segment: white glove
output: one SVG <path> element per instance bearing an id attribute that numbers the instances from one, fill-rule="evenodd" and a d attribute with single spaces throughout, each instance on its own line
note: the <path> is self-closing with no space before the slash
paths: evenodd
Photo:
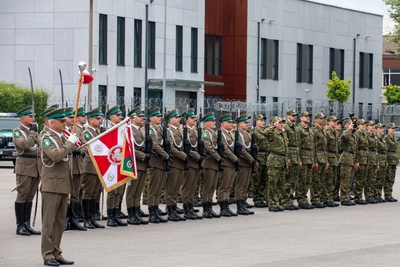
<path id="1" fill-rule="evenodd" d="M 74 134 L 72 134 L 69 136 L 68 141 L 74 144 L 78 141 L 78 138 L 75 132 Z"/>

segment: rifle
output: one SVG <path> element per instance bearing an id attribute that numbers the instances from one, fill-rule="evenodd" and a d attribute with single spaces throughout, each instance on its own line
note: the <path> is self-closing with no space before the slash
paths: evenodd
<path id="1" fill-rule="evenodd" d="M 239 166 L 240 162 L 240 158 L 242 158 L 241 153 L 242 147 L 243 147 L 239 140 L 239 130 L 237 129 L 236 128 L 235 133 L 234 150 L 235 151 L 233 151 L 235 155 L 238 159 L 235 163 L 235 172 L 241 172 L 241 168 Z"/>
<path id="2" fill-rule="evenodd" d="M 153 150 L 152 151 L 153 146 L 153 142 L 151 137 L 149 133 L 149 122 L 146 122 L 145 125 L 145 149 L 144 153 L 146 154 L 153 155 L 155 154 Z M 153 169 L 153 167 L 150 163 L 150 157 L 147 157 L 147 155 L 145 160 L 146 162 L 146 169 Z"/>
<path id="3" fill-rule="evenodd" d="M 169 155 L 169 159 L 165 159 L 164 162 L 165 169 L 166 173 L 169 173 L 173 171 L 169 168 L 169 162 L 173 157 L 171 154 L 171 145 L 167 137 L 167 122 L 165 121 L 163 125 L 163 136 L 162 134 L 163 142 L 163 147 L 165 152 Z"/>
<path id="4" fill-rule="evenodd" d="M 221 158 L 219 162 L 218 161 L 218 166 L 219 172 L 223 172 L 225 171 L 223 167 L 222 166 L 223 159 L 227 157 L 224 154 L 224 145 L 222 141 L 222 133 L 220 129 L 217 132 L 217 148 L 216 150 L 219 155 Z"/>
<path id="5" fill-rule="evenodd" d="M 199 154 L 201 156 L 205 158 L 206 157 L 205 150 L 204 140 L 202 138 L 201 120 L 202 118 L 201 107 L 200 109 L 199 119 L 197 122 L 197 128 L 198 138 L 197 151 Z M 200 170 L 204 170 L 204 168 L 202 165 L 204 159 L 198 161 L 199 169 Z"/>
<path id="6" fill-rule="evenodd" d="M 257 161 L 259 161 L 258 157 L 257 159 L 258 152 L 258 148 L 256 144 L 256 136 L 254 132 L 256 128 L 256 115 L 254 111 L 253 128 L 253 130 L 251 136 L 251 142 L 250 153 L 254 160 L 252 163 L 252 173 L 255 174 L 259 172 L 255 169 L 255 165 Z"/>
<path id="7" fill-rule="evenodd" d="M 191 149 L 191 144 L 188 138 L 188 134 L 186 124 L 184 119 L 183 122 L 183 151 L 187 156 L 186 160 L 184 162 L 184 171 L 189 171 L 191 170 L 189 166 L 188 168 L 189 157 L 192 155 L 190 155 Z"/>

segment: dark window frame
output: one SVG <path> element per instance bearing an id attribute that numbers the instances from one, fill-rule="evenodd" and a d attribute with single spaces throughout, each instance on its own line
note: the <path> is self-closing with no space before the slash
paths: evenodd
<path id="1" fill-rule="evenodd" d="M 176 25 L 176 40 L 175 59 L 175 70 L 178 71 L 183 71 L 183 26 L 179 25 Z"/>
<path id="2" fill-rule="evenodd" d="M 213 35 L 207 35 L 206 33 L 205 38 L 205 63 L 204 70 L 205 74 L 210 75 L 222 76 L 222 38 L 221 36 Z"/>
<path id="3" fill-rule="evenodd" d="M 125 64 L 125 18 L 123 17 L 117 17 L 117 65 L 120 66 L 124 66 Z"/>
<path id="4" fill-rule="evenodd" d="M 104 65 L 102 64 L 106 65 L 107 63 L 107 41 L 108 35 L 107 37 L 108 31 L 108 16 L 104 14 L 99 14 L 99 64 Z"/>
<path id="5" fill-rule="evenodd" d="M 150 68 L 154 69 L 155 67 L 155 58 L 156 50 L 155 52 L 156 46 L 155 42 L 156 40 L 156 26 L 155 22 L 151 21 L 149 21 L 148 24 L 148 68 Z"/>
<path id="6" fill-rule="evenodd" d="M 142 67 L 142 20 L 135 19 L 134 24 L 134 67 Z"/>
<path id="7" fill-rule="evenodd" d="M 191 72 L 193 73 L 197 73 L 198 71 L 198 29 L 196 28 L 191 28 Z"/>
<path id="8" fill-rule="evenodd" d="M 310 45 L 297 43 L 297 52 L 296 73 L 296 82 L 299 83 L 305 83 L 312 84 L 313 82 L 313 45 Z"/>

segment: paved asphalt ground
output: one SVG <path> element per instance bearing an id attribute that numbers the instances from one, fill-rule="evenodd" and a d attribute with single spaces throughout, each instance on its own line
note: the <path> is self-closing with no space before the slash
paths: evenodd
<path id="1" fill-rule="evenodd" d="M 68 231 L 64 233 L 61 245 L 65 259 L 76 261 L 74 266 L 252 266 L 269 266 L 273 267 L 286 266 L 335 266 L 383 266 L 400 266 L 400 202 L 362 206 L 329 208 L 314 210 L 289 211 L 272 213 L 265 209 L 253 209 L 256 214 L 252 216 L 241 216 L 233 218 L 208 219 L 155 225 L 133 226 L 90 230 L 86 232 Z M 15 234 L 15 218 L 13 209 L 16 193 L 9 190 L 15 185 L 15 178 L 11 165 L 7 168 L 0 167 L 0 266 L 43 266 L 40 249 L 40 236 L 21 237 Z M 400 183 L 395 184 L 394 197 L 400 198 Z M 41 229 L 41 218 L 37 215 L 35 230 Z M 3 167 L 8 163 L 0 163 Z"/>

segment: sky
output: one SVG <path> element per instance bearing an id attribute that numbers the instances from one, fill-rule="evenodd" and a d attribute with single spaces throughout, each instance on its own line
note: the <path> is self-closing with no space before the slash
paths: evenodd
<path id="1" fill-rule="evenodd" d="M 383 33 L 389 33 L 393 27 L 393 23 L 390 19 L 388 13 L 388 6 L 386 6 L 382 0 L 311 0 L 317 2 L 348 8 L 356 10 L 359 10 L 376 14 L 384 15 L 383 24 Z"/>

